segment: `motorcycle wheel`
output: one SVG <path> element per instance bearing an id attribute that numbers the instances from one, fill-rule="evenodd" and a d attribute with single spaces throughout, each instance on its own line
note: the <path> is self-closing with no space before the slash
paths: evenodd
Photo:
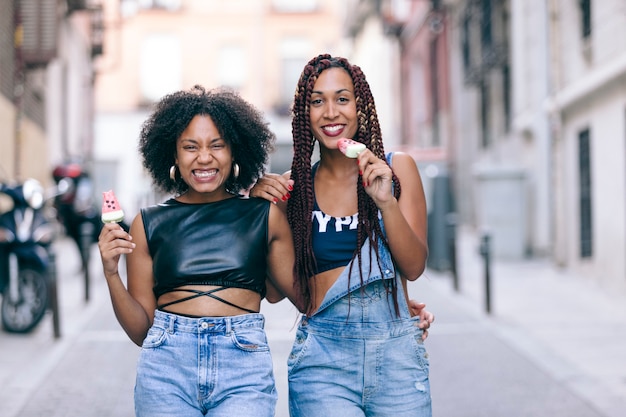
<path id="1" fill-rule="evenodd" d="M 4 330 L 13 333 L 27 333 L 36 327 L 43 317 L 46 311 L 48 303 L 48 292 L 46 278 L 41 272 L 32 269 L 26 268 L 19 271 L 19 294 L 17 302 L 12 302 L 10 299 L 8 285 L 4 290 L 1 307 L 2 323 Z"/>

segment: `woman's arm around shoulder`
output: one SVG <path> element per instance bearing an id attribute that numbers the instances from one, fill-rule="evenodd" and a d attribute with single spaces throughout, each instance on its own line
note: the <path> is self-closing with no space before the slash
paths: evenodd
<path id="1" fill-rule="evenodd" d="M 249 190 L 249 196 L 252 197 L 262 198 L 279 205 L 284 206 L 290 195 L 290 191 L 293 190 L 294 181 L 290 179 L 291 172 L 288 171 L 281 175 L 273 173 L 268 173 L 258 180 L 254 186 Z"/>

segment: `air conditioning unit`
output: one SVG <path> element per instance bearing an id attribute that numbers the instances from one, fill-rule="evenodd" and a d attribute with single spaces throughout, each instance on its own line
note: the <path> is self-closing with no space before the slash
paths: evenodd
<path id="1" fill-rule="evenodd" d="M 58 27 L 57 4 L 57 0 L 22 0 L 20 6 L 20 17 L 23 35 L 22 42 L 22 57 L 25 65 L 31 67 L 44 66 L 57 56 L 57 37 Z"/>

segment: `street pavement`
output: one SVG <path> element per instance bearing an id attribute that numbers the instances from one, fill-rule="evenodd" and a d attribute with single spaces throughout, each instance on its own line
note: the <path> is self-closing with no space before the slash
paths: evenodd
<path id="1" fill-rule="evenodd" d="M 429 354 L 434 417 L 622 417 L 626 415 L 626 294 L 600 289 L 591 279 L 572 276 L 558 270 L 547 260 L 493 261 L 491 267 L 491 313 L 486 312 L 484 293 L 484 263 L 478 252 L 478 237 L 470 231 L 461 230 L 457 241 L 459 290 L 454 289 L 450 273 L 428 270 L 424 276 L 408 286 L 411 298 L 424 301 L 437 316 L 425 345 Z M 27 335 L 0 334 L 0 417 L 129 417 L 133 416 L 133 392 L 135 365 L 139 350 L 125 335 L 115 319 L 101 272 L 97 248 L 93 247 L 91 301 L 85 302 L 77 252 L 68 239 L 56 242 L 61 310 L 61 338 L 54 339 L 51 317 L 47 316 L 35 331 Z M 290 350 L 298 317 L 295 308 L 284 301 L 273 305 L 263 302 L 262 311 L 267 317 L 266 327 L 274 360 L 279 400 L 277 417 L 288 417 L 286 359 Z"/>

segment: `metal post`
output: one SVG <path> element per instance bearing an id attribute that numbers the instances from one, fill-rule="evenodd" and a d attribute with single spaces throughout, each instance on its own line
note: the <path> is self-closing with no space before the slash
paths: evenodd
<path id="1" fill-rule="evenodd" d="M 84 220 L 80 226 L 80 252 L 84 278 L 84 289 L 85 291 L 84 296 L 85 302 L 89 302 L 90 298 L 90 255 L 91 245 L 93 241 L 94 227 L 92 223 L 86 220 Z"/>
<path id="2" fill-rule="evenodd" d="M 450 266 L 450 270 L 452 275 L 453 281 L 453 287 L 456 292 L 460 291 L 459 290 L 459 283 L 457 267 L 456 248 L 456 233 L 457 217 L 456 213 L 451 212 L 446 215 L 448 247 Z"/>
<path id="3" fill-rule="evenodd" d="M 58 299 L 58 293 L 56 265 L 56 255 L 53 248 L 48 248 L 49 255 L 48 274 L 49 306 L 52 312 L 52 316 L 54 336 L 57 340 L 61 336 L 60 325 L 60 317 Z"/>
<path id="4" fill-rule="evenodd" d="M 491 291 L 490 256 L 491 249 L 490 246 L 490 242 L 491 238 L 488 233 L 483 233 L 481 239 L 480 252 L 484 259 L 484 267 L 485 289 L 485 308 L 487 313 L 490 314 L 491 312 Z"/>

